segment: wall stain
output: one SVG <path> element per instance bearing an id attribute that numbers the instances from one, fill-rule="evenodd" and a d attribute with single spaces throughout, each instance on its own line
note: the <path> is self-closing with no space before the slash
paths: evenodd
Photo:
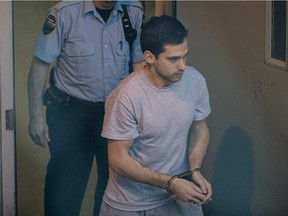
<path id="1" fill-rule="evenodd" d="M 267 93 L 269 89 L 269 88 L 273 88 L 278 86 L 278 84 L 272 81 L 267 81 L 263 79 L 259 79 L 257 80 L 252 82 L 253 91 L 253 95 L 251 99 L 253 105 L 254 104 L 259 104 L 265 107 L 269 104 L 269 100 L 267 98 Z"/>

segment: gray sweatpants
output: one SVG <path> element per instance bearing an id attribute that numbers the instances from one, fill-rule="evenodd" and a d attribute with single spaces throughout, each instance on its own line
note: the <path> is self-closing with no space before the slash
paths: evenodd
<path id="1" fill-rule="evenodd" d="M 137 212 L 129 211 L 124 211 L 116 209 L 110 206 L 103 201 L 101 207 L 99 216 L 203 216 L 202 207 L 191 203 L 185 203 L 178 200 L 172 200 L 164 205 L 151 209 L 143 211 L 135 211 Z"/>

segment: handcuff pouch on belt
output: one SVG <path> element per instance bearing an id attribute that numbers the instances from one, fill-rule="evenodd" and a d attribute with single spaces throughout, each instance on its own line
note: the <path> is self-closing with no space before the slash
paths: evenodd
<path id="1" fill-rule="evenodd" d="M 43 96 L 43 103 L 46 107 L 50 105 L 59 106 L 64 101 L 66 97 L 63 93 L 61 95 L 60 90 L 53 86 L 51 86 L 47 88 Z"/>

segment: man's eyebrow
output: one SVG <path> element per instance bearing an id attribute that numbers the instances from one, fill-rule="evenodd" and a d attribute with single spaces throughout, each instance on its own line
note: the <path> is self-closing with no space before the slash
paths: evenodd
<path id="1" fill-rule="evenodd" d="M 184 56 L 186 57 L 190 52 L 189 48 Z"/>
<path id="2" fill-rule="evenodd" d="M 168 56 L 167 59 L 175 59 L 183 57 L 181 56 L 180 54 L 179 56 L 177 55 L 173 56 Z M 183 55 L 184 58 L 185 57 L 190 53 L 188 52 L 190 52 L 189 49 L 186 53 L 186 54 Z"/>

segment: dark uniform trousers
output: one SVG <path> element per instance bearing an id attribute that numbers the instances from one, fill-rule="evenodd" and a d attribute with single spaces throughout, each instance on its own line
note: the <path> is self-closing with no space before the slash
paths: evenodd
<path id="1" fill-rule="evenodd" d="M 93 103 L 81 101 L 64 94 L 55 87 L 50 87 L 45 93 L 43 99 L 46 108 L 46 116 L 49 129 L 49 135 L 51 140 L 49 146 L 51 157 L 48 164 L 45 185 L 45 216 L 78 216 L 80 212 L 82 202 L 86 188 L 94 158 L 96 156 L 97 169 L 98 173 L 98 180 L 95 193 L 94 216 L 98 216 L 104 191 L 106 187 L 109 173 L 107 153 L 107 140 L 100 136 L 102 129 L 104 114 L 104 103 Z"/>

